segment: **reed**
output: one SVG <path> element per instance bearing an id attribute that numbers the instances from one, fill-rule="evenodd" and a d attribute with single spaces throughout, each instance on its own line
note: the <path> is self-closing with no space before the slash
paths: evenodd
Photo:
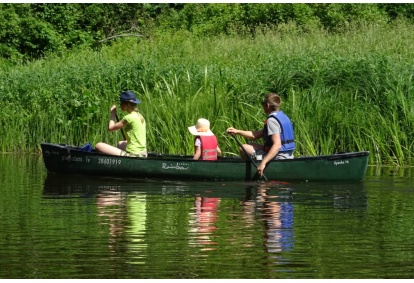
<path id="1" fill-rule="evenodd" d="M 83 48 L 66 54 L 62 57 L 49 55 L 46 59 L 22 66 L 6 66 L 0 69 L 0 105 L 2 109 L 0 134 L 2 151 L 38 151 L 40 142 L 79 144 L 102 141 L 115 144 L 122 134 L 107 132 L 110 105 L 118 102 L 118 93 L 127 88 L 135 91 L 143 102 L 139 107 L 147 122 L 147 138 L 149 151 L 182 154 L 193 154 L 192 137 L 187 129 L 201 117 L 209 119 L 225 155 L 237 154 L 237 144 L 224 131 L 231 126 L 242 129 L 261 129 L 265 117 L 259 104 L 264 92 L 277 91 L 283 98 L 282 110 L 289 115 L 294 123 L 297 146 L 296 155 L 315 155 L 346 151 L 370 150 L 372 164 L 388 164 L 405 165 L 413 159 L 414 122 L 412 75 L 414 35 L 410 24 L 400 22 L 393 25 L 367 25 L 339 34 L 329 34 L 322 30 L 311 30 L 307 33 L 298 32 L 294 26 L 270 29 L 257 34 L 254 38 L 237 36 L 195 37 L 188 33 L 162 34 L 149 40 L 124 39 L 99 51 Z"/>

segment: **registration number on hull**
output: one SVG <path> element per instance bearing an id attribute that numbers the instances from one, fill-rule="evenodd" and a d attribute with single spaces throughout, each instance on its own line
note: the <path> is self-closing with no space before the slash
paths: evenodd
<path id="1" fill-rule="evenodd" d="M 109 158 L 98 158 L 98 164 L 109 165 L 119 165 L 121 164 L 121 160 L 117 159 Z"/>

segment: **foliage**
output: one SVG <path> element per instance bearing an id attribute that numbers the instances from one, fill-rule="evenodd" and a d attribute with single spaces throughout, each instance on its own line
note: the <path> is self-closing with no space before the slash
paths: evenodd
<path id="1" fill-rule="evenodd" d="M 17 3 L 2 3 L 0 7 L 0 58 L 5 58 L 14 63 L 25 62 L 41 58 L 48 54 L 59 52 L 84 45 L 95 48 L 114 43 L 112 39 L 123 36 L 134 36 L 153 37 L 166 32 L 171 33 L 187 31 L 200 36 L 239 34 L 248 34 L 254 36 L 259 32 L 275 29 L 283 29 L 288 23 L 295 23 L 297 32 L 306 32 L 318 27 L 334 32 L 341 32 L 353 25 L 368 21 L 372 24 L 380 24 L 400 18 L 412 19 L 414 4 L 388 4 L 364 3 L 360 4 L 336 3 L 315 4 L 311 3 L 211 3 L 207 4 L 195 3 L 172 3 L 168 4 L 158 3 L 112 3 L 108 4 L 88 3 Z"/>
<path id="2" fill-rule="evenodd" d="M 141 26 L 145 23 L 145 5 L 141 4 L 81 4 L 77 3 L 65 4 L 45 4 L 33 3 L 31 4 L 0 4 L 0 53 L 0 57 L 6 58 L 14 62 L 20 62 L 40 58 L 49 53 L 61 51 L 81 45 L 95 46 L 100 40 L 128 31 L 139 34 Z"/>
<path id="3" fill-rule="evenodd" d="M 258 104 L 264 92 L 279 92 L 283 98 L 283 109 L 294 122 L 298 147 L 295 155 L 327 154 L 338 151 L 370 150 L 372 163 L 408 164 L 412 162 L 414 152 L 412 66 L 412 23 L 403 17 L 405 12 L 411 11 L 412 5 L 394 6 L 371 4 L 274 4 L 0 4 L 0 15 L 8 21 L 0 21 L 0 50 L 3 56 L 0 72 L 1 108 L 0 151 L 34 151 L 42 141 L 80 145 L 88 141 L 95 143 L 99 141 L 115 144 L 121 137 L 120 133 L 108 133 L 107 128 L 109 107 L 118 101 L 119 91 L 133 89 L 143 101 L 139 108 L 147 120 L 149 151 L 192 154 L 192 138 L 186 129 L 201 117 L 209 119 L 226 155 L 237 153 L 235 142 L 224 133 L 229 126 L 245 129 L 259 129 L 265 116 Z M 102 42 L 110 37 L 127 31 L 132 27 L 147 37 L 123 37 Z M 14 63 L 25 60 L 25 64 Z"/>
<path id="4" fill-rule="evenodd" d="M 0 70 L 0 103 L 2 110 L 0 134 L 2 151 L 35 151 L 43 141 L 81 145 L 89 141 L 94 144 L 100 140 L 114 145 L 121 137 L 120 132 L 110 133 L 107 129 L 110 105 L 118 102 L 119 91 L 130 88 L 144 102 L 138 106 L 147 121 L 148 149 L 154 152 L 193 154 L 192 138 L 187 129 L 200 117 L 208 118 L 226 156 L 237 154 L 237 145 L 224 131 L 231 126 L 242 129 L 260 129 L 265 117 L 259 103 L 263 93 L 273 91 L 280 93 L 283 99 L 282 108 L 294 122 L 297 145 L 296 155 L 328 154 L 339 151 L 370 150 L 372 163 L 401 165 L 410 163 L 414 153 L 412 66 L 413 62 L 411 47 L 414 42 L 411 24 L 401 21 L 394 24 L 364 25 L 340 34 L 327 34 L 325 30 L 314 28 L 305 33 L 287 32 L 296 28 L 288 24 L 282 29 L 257 33 L 255 37 L 234 35 L 205 37 L 192 36 L 191 32 L 158 35 L 155 39 L 138 41 L 126 38 L 117 41 L 111 46 L 105 46 L 98 52 L 86 47 L 66 52 L 61 56 L 50 55 L 46 59 L 19 66 L 3 66 Z"/>

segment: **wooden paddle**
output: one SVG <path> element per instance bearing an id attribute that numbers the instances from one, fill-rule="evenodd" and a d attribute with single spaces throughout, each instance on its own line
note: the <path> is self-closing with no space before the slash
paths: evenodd
<path id="1" fill-rule="evenodd" d="M 127 141 L 126 136 L 122 128 L 121 127 L 121 132 L 123 137 L 126 142 L 126 139 Z M 118 116 L 116 113 L 116 119 L 118 123 L 120 121 Z"/>
<path id="2" fill-rule="evenodd" d="M 240 142 L 237 139 L 233 133 L 230 133 L 230 135 L 234 138 L 237 143 L 242 149 L 244 151 L 245 155 L 249 157 L 250 160 L 256 168 L 257 170 L 258 166 L 257 165 L 252 158 L 247 152 Z M 264 172 L 262 175 L 264 179 L 265 180 L 267 181 L 268 180 L 264 174 Z"/>

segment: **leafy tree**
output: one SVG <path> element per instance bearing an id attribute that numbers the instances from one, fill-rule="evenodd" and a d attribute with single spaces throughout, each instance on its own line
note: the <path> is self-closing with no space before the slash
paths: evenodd
<path id="1" fill-rule="evenodd" d="M 58 52 L 78 46 L 85 45 L 95 48 L 101 44 L 111 44 L 111 39 L 123 36 L 141 35 L 150 37 L 160 32 L 172 32 L 184 30 L 200 36 L 206 36 L 222 34 L 248 34 L 255 35 L 257 28 L 274 28 L 284 23 L 293 22 L 300 29 L 305 31 L 308 27 L 316 24 L 329 31 L 340 32 L 355 23 L 370 22 L 370 23 L 391 21 L 397 18 L 404 18 L 412 20 L 414 16 L 414 4 L 408 3 L 389 3 L 385 4 L 369 3 L 244 3 L 113 3 L 106 4 L 96 3 L 21 3 L 15 4 L 3 2 L 0 6 L 0 58 L 16 62 L 37 59 L 51 52 Z"/>

